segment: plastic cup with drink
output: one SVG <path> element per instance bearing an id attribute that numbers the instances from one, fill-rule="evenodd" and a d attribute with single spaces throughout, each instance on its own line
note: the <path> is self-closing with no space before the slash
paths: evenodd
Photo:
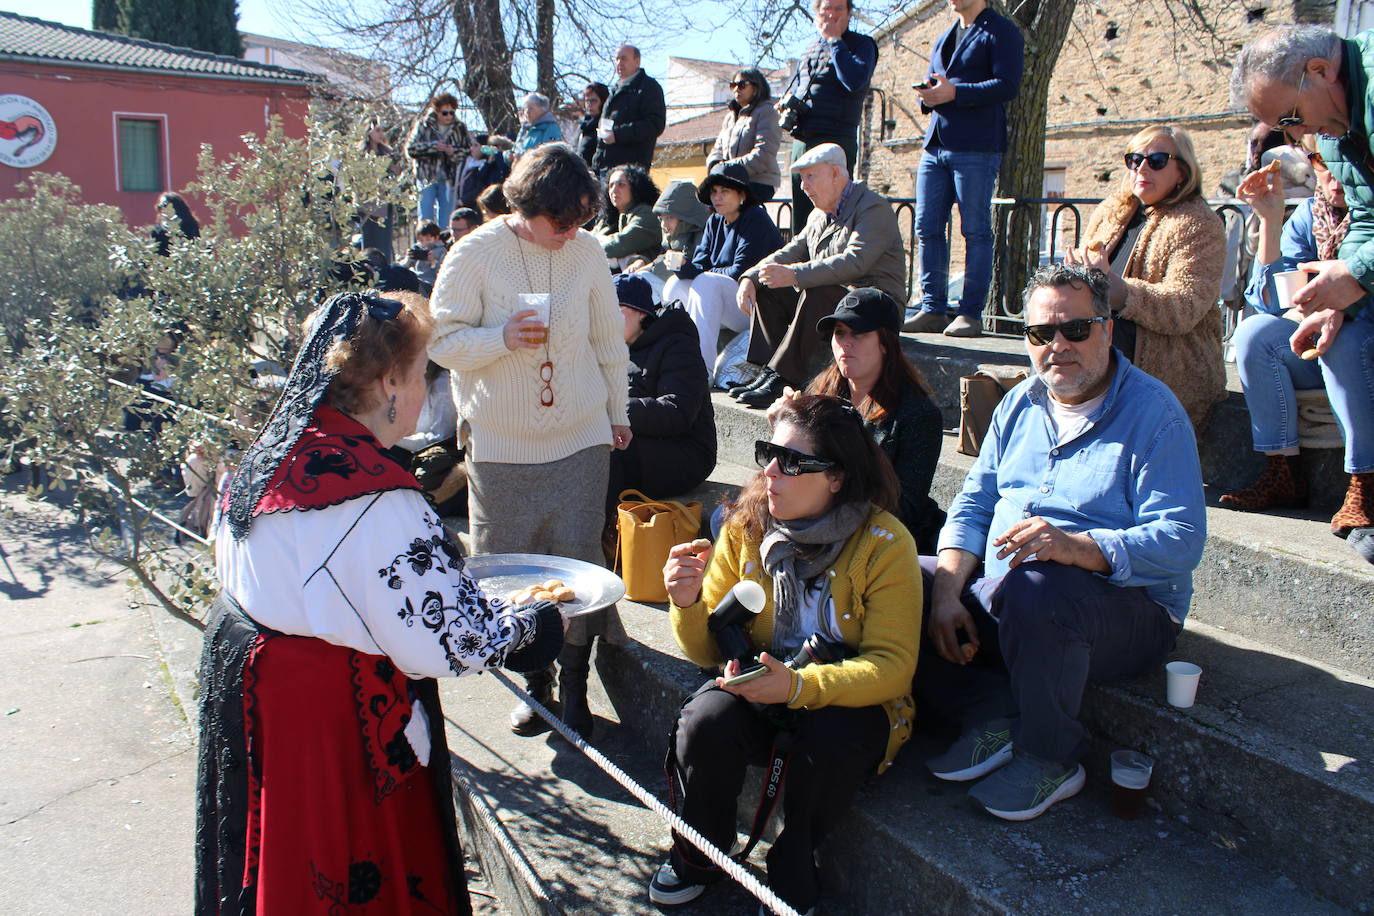
<path id="1" fill-rule="evenodd" d="M 1153 759 L 1136 751 L 1123 749 L 1115 751 L 1111 754 L 1112 802 L 1114 815 L 1124 819 L 1137 819 L 1144 813 L 1144 799 L 1152 775 Z"/>
<path id="2" fill-rule="evenodd" d="M 520 311 L 533 310 L 536 314 L 532 317 L 543 326 L 536 332 L 527 332 L 527 338 L 538 344 L 547 343 L 548 337 L 550 310 L 550 293 L 522 293 L 518 295 Z"/>
<path id="3" fill-rule="evenodd" d="M 1173 661 L 1166 664 L 1166 694 L 1169 704 L 1178 708 L 1191 708 L 1194 704 L 1202 669 L 1198 665 L 1184 661 Z"/>

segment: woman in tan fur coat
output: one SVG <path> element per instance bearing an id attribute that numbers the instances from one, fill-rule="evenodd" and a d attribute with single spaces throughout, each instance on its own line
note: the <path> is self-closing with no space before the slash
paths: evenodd
<path id="1" fill-rule="evenodd" d="M 1084 248 L 1069 251 L 1067 260 L 1101 268 L 1109 274 L 1114 322 L 1113 342 L 1138 367 L 1166 383 L 1183 404 L 1200 437 L 1212 406 L 1226 397 L 1221 316 L 1217 305 L 1225 252 L 1225 236 L 1221 220 L 1200 195 L 1200 174 L 1191 139 L 1181 127 L 1151 126 L 1137 133 L 1128 144 L 1123 189 L 1096 207 L 1083 234 Z"/>

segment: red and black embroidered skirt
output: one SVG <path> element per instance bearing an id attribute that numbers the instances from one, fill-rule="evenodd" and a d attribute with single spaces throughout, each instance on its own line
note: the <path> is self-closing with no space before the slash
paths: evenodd
<path id="1" fill-rule="evenodd" d="M 435 681 L 409 681 L 386 660 L 311 638 L 282 635 L 256 625 L 222 597 L 211 616 L 202 659 L 198 788 L 196 913 L 205 916 L 300 914 L 470 914 L 453 811 L 447 747 Z M 426 709 L 432 746 L 431 758 L 421 766 L 402 732 L 411 717 L 411 690 Z"/>

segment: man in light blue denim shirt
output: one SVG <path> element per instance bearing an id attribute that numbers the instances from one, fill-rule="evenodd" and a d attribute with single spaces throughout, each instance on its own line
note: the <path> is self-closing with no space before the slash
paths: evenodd
<path id="1" fill-rule="evenodd" d="M 927 763 L 938 777 L 959 782 L 984 777 L 969 794 L 990 813 L 1008 820 L 1028 820 L 1082 789 L 1087 736 L 1077 718 L 1086 681 L 1136 677 L 1162 662 L 1172 649 L 1192 597 L 1192 573 L 1201 558 L 1207 522 L 1197 447 L 1188 417 L 1172 392 L 1112 348 L 1106 277 L 1098 270 L 1058 264 L 1041 270 L 1025 289 L 1027 349 L 1037 375 L 1016 387 L 997 406 L 987 437 L 940 534 L 938 558 L 923 557 L 928 629 L 915 685 L 921 697 L 958 722 L 964 732 L 950 749 Z"/>

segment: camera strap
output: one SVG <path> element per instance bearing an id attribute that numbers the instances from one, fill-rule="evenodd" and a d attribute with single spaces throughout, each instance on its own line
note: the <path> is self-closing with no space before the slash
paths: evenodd
<path id="1" fill-rule="evenodd" d="M 746 844 L 740 851 L 731 855 L 732 859 L 739 862 L 746 860 L 762 836 L 780 798 L 789 759 L 797 734 L 796 713 L 784 708 L 781 715 L 768 716 L 778 727 L 771 746 L 766 766 L 765 779 Z M 682 798 L 685 794 L 685 779 L 677 761 L 676 750 L 679 716 L 675 718 L 669 736 L 664 764 L 664 771 L 668 786 L 668 803 L 671 810 L 680 814 Z M 692 699 L 709 690 L 716 689 L 714 680 L 709 680 L 695 691 L 682 704 L 684 708 Z M 679 854 L 687 850 L 687 846 L 674 832 L 674 843 L 679 845 Z M 719 866 L 696 866 L 705 870 L 721 871 Z"/>

